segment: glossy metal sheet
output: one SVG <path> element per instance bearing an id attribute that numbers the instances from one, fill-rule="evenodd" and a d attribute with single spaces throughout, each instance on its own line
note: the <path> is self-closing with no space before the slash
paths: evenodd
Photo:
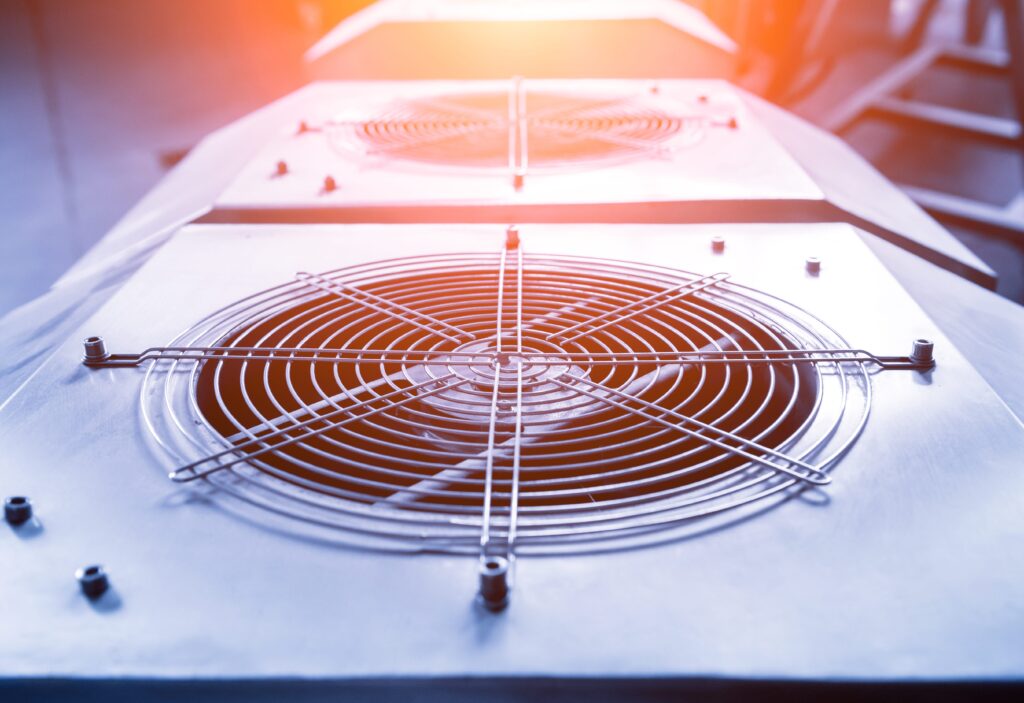
<path id="1" fill-rule="evenodd" d="M 190 226 L 179 233 L 53 356 L 0 414 L 6 487 L 34 498 L 40 523 L 30 532 L 0 530 L 7 570 L 0 591 L 7 612 L 0 652 L 3 676 L 227 678 L 241 677 L 386 678 L 407 677 L 707 677 L 871 680 L 1024 678 L 1024 652 L 1017 646 L 1024 621 L 1024 560 L 1021 556 L 1024 430 L 984 381 L 874 257 L 852 228 L 844 225 L 523 226 L 522 241 L 529 250 L 635 260 L 705 272 L 730 271 L 736 280 L 780 296 L 830 322 L 851 344 L 882 353 L 906 353 L 913 337 L 934 338 L 938 365 L 934 373 L 884 372 L 874 376 L 874 400 L 866 431 L 835 470 L 832 487 L 718 522 L 686 526 L 660 546 L 605 554 L 519 560 L 514 604 L 498 617 L 474 608 L 475 563 L 472 558 L 383 554 L 348 549 L 321 535 L 302 536 L 268 516 L 169 483 L 138 418 L 139 369 L 85 370 L 77 337 L 102 333 L 116 352 L 164 343 L 211 309 L 287 279 L 299 270 L 323 269 L 398 255 L 497 249 L 504 235 L 502 226 L 323 226 Z M 78 595 L 73 570 L 90 561 L 107 565 L 115 591 L 92 605 Z M 708 241 L 717 234 L 726 238 L 725 254 L 712 255 Z M 822 259 L 820 276 L 804 272 L 807 255 Z"/>

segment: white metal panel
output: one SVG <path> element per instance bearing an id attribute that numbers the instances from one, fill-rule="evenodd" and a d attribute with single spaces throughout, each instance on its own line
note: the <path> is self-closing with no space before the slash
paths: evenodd
<path id="1" fill-rule="evenodd" d="M 688 526 L 660 547 L 586 556 L 520 559 L 513 604 L 497 617 L 474 609 L 475 561 L 467 558 L 380 554 L 346 549 L 330 539 L 297 536 L 288 523 L 168 482 L 137 418 L 141 369 L 85 369 L 76 339 L 63 346 L 0 415 L 0 440 L 5 449 L 5 485 L 34 499 L 40 524 L 30 531 L 0 530 L 6 566 L 0 597 L 7 606 L 0 655 L 6 676 L 278 677 L 527 676 L 716 676 L 769 678 L 948 679 L 1024 677 L 1024 653 L 1017 645 L 1024 620 L 1024 560 L 1021 556 L 1024 430 L 974 370 L 869 252 L 851 228 L 843 225 L 737 226 L 523 226 L 523 244 L 529 251 L 585 254 L 734 274 L 735 280 L 780 296 L 825 319 L 856 346 L 882 353 L 905 353 L 913 337 L 934 338 L 939 366 L 931 373 L 882 372 L 874 376 L 874 403 L 866 432 L 834 471 L 834 485 L 767 509 L 729 514 L 728 521 Z M 103 334 L 114 351 L 137 350 L 167 341 L 212 309 L 290 278 L 297 270 L 324 269 L 398 255 L 460 251 L 492 252 L 503 242 L 501 226 L 189 227 L 178 234 L 75 335 Z M 92 605 L 78 594 L 72 571 L 89 561 L 106 563 L 115 589 Z M 819 277 L 806 275 L 803 260 L 812 253 L 823 260 Z M 714 234 L 726 237 L 726 252 L 714 257 L 707 245 Z"/>
<path id="2" fill-rule="evenodd" d="M 398 101 L 479 93 L 508 94 L 510 81 L 336 82 L 296 106 L 275 139 L 270 141 L 217 200 L 217 208 L 300 209 L 430 206 L 454 208 L 477 205 L 511 206 L 525 210 L 535 206 L 695 201 L 821 200 L 823 193 L 752 115 L 733 88 L 720 81 L 530 80 L 523 83 L 527 91 L 602 99 L 619 98 L 636 101 L 672 116 L 735 116 L 737 128 L 707 126 L 696 143 L 688 144 L 684 137 L 664 142 L 662 151 L 638 151 L 633 157 L 571 164 L 559 169 L 529 168 L 521 190 L 514 189 L 511 172 L 503 167 L 480 169 L 420 163 L 392 154 L 371 155 L 353 148 L 338 147 L 323 130 L 297 134 L 300 120 L 315 128 L 333 121 L 373 121 Z M 325 193 L 322 182 L 328 174 L 337 181 L 337 190 Z M 282 176 L 275 173 L 278 161 L 286 162 L 289 172 Z M 646 219 L 638 210 L 637 220 Z"/>

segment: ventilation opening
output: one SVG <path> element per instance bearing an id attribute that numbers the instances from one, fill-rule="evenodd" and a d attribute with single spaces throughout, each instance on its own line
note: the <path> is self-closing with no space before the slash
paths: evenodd
<path id="1" fill-rule="evenodd" d="M 650 352 L 797 349 L 800 345 L 778 327 L 711 289 L 671 300 L 650 311 L 599 329 L 588 321 L 665 290 L 671 284 L 613 266 L 547 258 L 531 261 L 523 274 L 522 351 L 510 346 L 516 321 L 513 283 L 508 282 L 501 315 L 504 358 L 499 376 L 494 458 L 494 507 L 498 511 L 509 508 L 517 365 L 523 364 L 523 401 L 519 504 L 522 515 L 619 507 L 682 493 L 729 476 L 747 462 L 737 453 L 672 428 L 682 415 L 771 448 L 783 448 L 798 435 L 815 413 L 820 391 L 818 374 L 812 365 L 652 363 Z M 367 362 L 334 364 L 300 361 L 208 361 L 200 368 L 196 388 L 199 409 L 210 427 L 236 445 L 301 422 L 314 429 L 344 419 L 342 425 L 297 442 L 298 430 L 275 435 L 276 450 L 251 462 L 261 470 L 303 488 L 372 506 L 451 514 L 477 514 L 482 506 L 494 377 L 492 364 L 463 355 L 496 351 L 498 265 L 474 261 L 353 281 L 354 288 L 404 306 L 442 324 L 406 324 L 349 299 L 301 287 L 267 312 L 249 318 L 221 339 L 218 346 L 405 351 L 412 360 L 429 351 L 431 363 Z M 560 334 L 571 327 L 583 332 L 578 336 Z"/>
<path id="2" fill-rule="evenodd" d="M 680 116 L 670 114 L 648 101 L 634 97 L 600 97 L 527 91 L 520 104 L 520 113 L 510 112 L 510 94 L 494 92 L 449 95 L 416 99 L 394 105 L 374 119 L 353 123 L 336 123 L 330 131 L 332 142 L 342 147 L 419 162 L 475 168 L 506 168 L 510 162 L 510 131 L 517 125 L 526 129 L 512 141 L 522 139 L 530 169 L 557 167 L 637 155 L 648 156 L 664 148 L 671 139 L 675 148 L 694 143 L 702 136 L 706 120 L 698 114 Z"/>

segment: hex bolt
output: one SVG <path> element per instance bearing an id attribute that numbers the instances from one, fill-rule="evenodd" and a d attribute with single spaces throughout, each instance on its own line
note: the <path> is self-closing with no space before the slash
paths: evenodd
<path id="1" fill-rule="evenodd" d="M 280 176 L 284 176 L 289 172 L 289 168 L 287 162 L 283 160 L 279 160 L 276 165 L 276 175 Z"/>
<path id="2" fill-rule="evenodd" d="M 486 556 L 481 559 L 479 570 L 480 575 L 479 598 L 480 602 L 484 607 L 493 612 L 502 611 L 509 603 L 508 562 L 504 557 L 496 556 Z"/>
<path id="3" fill-rule="evenodd" d="M 8 523 L 16 526 L 24 523 L 31 519 L 32 515 L 32 505 L 30 499 L 24 496 L 10 496 L 5 499 L 5 518 Z"/>
<path id="4" fill-rule="evenodd" d="M 934 344 L 931 340 L 920 338 L 914 340 L 910 357 L 913 362 L 922 365 L 930 365 L 934 364 Z"/>
<path id="5" fill-rule="evenodd" d="M 84 339 L 84 363 L 92 363 L 105 361 L 109 356 L 104 342 L 101 336 L 92 336 Z"/>
<path id="6" fill-rule="evenodd" d="M 96 599 L 109 589 L 109 579 L 103 567 L 99 565 L 88 565 L 77 570 L 75 574 L 84 595 L 90 599 Z"/>
<path id="7" fill-rule="evenodd" d="M 725 252 L 725 240 L 722 236 L 717 236 L 712 238 L 711 243 L 711 249 L 713 253 L 719 254 Z"/>
<path id="8" fill-rule="evenodd" d="M 513 251 L 519 248 L 520 242 L 519 230 L 517 226 L 513 225 L 508 227 L 506 233 L 505 250 Z"/>
<path id="9" fill-rule="evenodd" d="M 329 193 L 335 191 L 337 188 L 337 183 L 333 176 L 328 175 L 324 179 L 323 184 L 323 188 L 324 192 Z"/>
<path id="10" fill-rule="evenodd" d="M 821 261 L 816 257 L 807 257 L 805 264 L 806 271 L 812 275 L 819 275 L 821 268 Z"/>

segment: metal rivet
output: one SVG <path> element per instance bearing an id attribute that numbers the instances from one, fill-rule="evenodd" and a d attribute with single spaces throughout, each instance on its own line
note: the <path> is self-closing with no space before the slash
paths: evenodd
<path id="1" fill-rule="evenodd" d="M 508 605 L 509 599 L 508 569 L 509 565 L 506 558 L 498 556 L 487 556 L 481 558 L 479 569 L 480 578 L 479 599 L 482 605 L 489 610 L 496 612 L 502 610 Z"/>
<path id="2" fill-rule="evenodd" d="M 717 236 L 711 239 L 711 246 L 712 252 L 717 253 L 723 253 L 725 249 L 725 241 L 723 237 Z"/>
<path id="3" fill-rule="evenodd" d="M 337 185 L 336 180 L 331 176 L 329 175 L 324 178 L 323 184 L 323 188 L 324 192 L 332 192 L 337 189 Z"/>
<path id="4" fill-rule="evenodd" d="M 807 272 L 813 275 L 819 275 L 821 268 L 821 262 L 818 258 L 814 257 L 808 257 L 805 263 L 805 267 Z"/>
<path id="5" fill-rule="evenodd" d="M 916 363 L 921 364 L 929 364 L 934 362 L 934 344 L 931 340 L 920 338 L 913 341 L 911 356 L 911 360 Z"/>
<path id="6" fill-rule="evenodd" d="M 279 160 L 276 165 L 276 174 L 280 176 L 286 175 L 289 170 L 287 163 L 283 160 Z"/>
<path id="7" fill-rule="evenodd" d="M 104 340 L 98 336 L 92 336 L 84 339 L 84 360 L 86 363 L 93 362 L 100 362 L 106 360 L 109 356 L 105 346 Z"/>
<path id="8" fill-rule="evenodd" d="M 12 496 L 5 499 L 5 518 L 8 523 L 12 525 L 19 525 L 24 523 L 31 519 L 32 515 L 32 505 L 30 500 L 24 496 Z"/>
<path id="9" fill-rule="evenodd" d="M 109 579 L 103 567 L 99 565 L 88 565 L 77 570 L 75 576 L 79 583 L 82 591 L 85 596 L 91 599 L 96 599 L 109 589 Z"/>

